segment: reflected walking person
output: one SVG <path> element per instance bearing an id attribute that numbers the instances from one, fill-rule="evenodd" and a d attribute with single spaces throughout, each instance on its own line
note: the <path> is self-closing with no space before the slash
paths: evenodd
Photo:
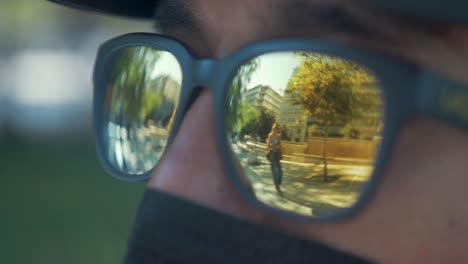
<path id="1" fill-rule="evenodd" d="M 281 144 L 281 129 L 280 124 L 275 122 L 272 127 L 271 131 L 267 139 L 267 158 L 270 162 L 273 179 L 277 191 L 282 197 L 283 195 L 282 191 L 280 187 L 282 181 L 283 174 L 280 160 L 282 159 Z"/>

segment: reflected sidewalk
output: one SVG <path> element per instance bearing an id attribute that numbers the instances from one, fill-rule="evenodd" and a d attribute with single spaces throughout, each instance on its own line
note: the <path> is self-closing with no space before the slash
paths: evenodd
<path id="1" fill-rule="evenodd" d="M 360 192 L 369 179 L 372 167 L 368 165 L 359 164 L 328 164 L 328 181 L 323 181 L 323 163 L 315 164 L 287 161 L 281 161 L 283 170 L 283 181 L 281 187 L 283 194 L 282 198 L 275 189 L 269 163 L 261 154 L 257 156 L 258 160 L 258 164 L 249 164 L 247 157 L 247 153 L 241 156 L 241 161 L 246 169 L 258 199 L 272 206 L 289 211 L 294 211 L 303 215 L 323 215 L 344 208 L 351 206 L 359 197 Z"/>

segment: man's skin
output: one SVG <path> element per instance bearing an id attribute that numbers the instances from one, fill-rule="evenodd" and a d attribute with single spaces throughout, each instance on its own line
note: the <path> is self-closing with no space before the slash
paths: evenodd
<path id="1" fill-rule="evenodd" d="M 468 263 L 468 163 L 468 135 L 467 131 L 421 116 L 415 116 L 406 122 L 386 166 L 381 183 L 367 206 L 352 218 L 328 223 L 316 223 L 300 222 L 268 213 L 246 202 L 233 187 L 227 176 L 216 144 L 212 94 L 203 89 L 187 113 L 174 141 L 154 171 L 149 183 L 149 188 L 170 193 L 247 220 L 272 226 L 281 230 L 327 244 L 350 253 L 382 263 Z M 414 24 L 376 12 L 361 2 L 355 1 L 349 7 L 339 0 L 310 0 L 301 2 L 284 0 L 188 0 L 181 3 L 190 19 L 186 18 L 176 24 L 171 24 L 171 18 L 159 13 L 163 33 L 177 38 L 192 48 L 199 56 L 219 58 L 229 55 L 243 45 L 261 40 L 282 37 L 324 38 L 345 44 L 398 56 L 417 64 L 426 66 L 448 78 L 456 79 L 468 84 L 468 28 Z M 337 7 L 349 16 L 341 25 L 335 26 L 320 12 L 325 7 Z M 357 21 L 362 30 L 347 27 L 350 18 Z"/>

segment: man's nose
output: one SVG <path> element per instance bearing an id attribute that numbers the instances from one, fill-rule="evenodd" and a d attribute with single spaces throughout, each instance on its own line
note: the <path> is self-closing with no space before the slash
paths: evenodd
<path id="1" fill-rule="evenodd" d="M 194 201 L 202 205 L 217 209 L 227 213 L 252 220 L 261 221 L 262 213 L 247 202 L 240 196 L 239 192 L 235 190 L 228 177 L 217 145 L 214 110 L 213 106 L 214 102 L 212 93 L 204 89 L 187 112 L 172 144 L 171 144 L 155 169 L 149 182 L 149 188 L 171 193 L 171 194 Z"/>

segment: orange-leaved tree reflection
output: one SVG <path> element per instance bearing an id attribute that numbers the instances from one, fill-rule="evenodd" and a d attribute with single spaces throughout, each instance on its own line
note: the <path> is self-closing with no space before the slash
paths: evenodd
<path id="1" fill-rule="evenodd" d="M 327 141 L 329 134 L 329 128 L 332 126 L 339 126 L 343 127 L 352 121 L 360 117 L 367 112 L 380 112 L 382 102 L 381 101 L 380 91 L 376 88 L 376 81 L 375 76 L 364 67 L 354 63 L 334 57 L 310 52 L 297 52 L 302 60 L 288 84 L 285 94 L 290 102 L 303 108 L 306 113 L 310 115 L 321 128 L 324 143 L 323 150 L 323 177 L 326 182 L 328 176 L 327 147 Z"/>

